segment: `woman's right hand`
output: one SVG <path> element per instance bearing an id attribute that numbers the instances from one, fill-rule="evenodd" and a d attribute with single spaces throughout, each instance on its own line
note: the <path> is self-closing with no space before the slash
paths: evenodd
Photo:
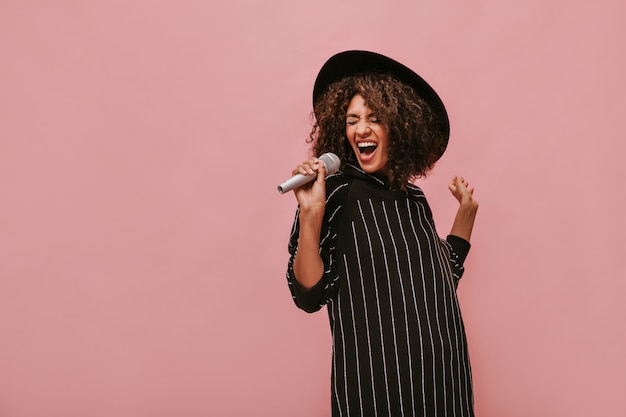
<path id="1" fill-rule="evenodd" d="M 325 182 L 326 174 L 326 168 L 324 162 L 316 158 L 312 158 L 299 165 L 292 171 L 292 175 L 300 174 L 305 175 L 313 175 L 317 174 L 316 180 L 308 183 L 294 190 L 294 193 L 300 207 L 300 212 L 315 211 L 324 211 L 326 200 Z"/>

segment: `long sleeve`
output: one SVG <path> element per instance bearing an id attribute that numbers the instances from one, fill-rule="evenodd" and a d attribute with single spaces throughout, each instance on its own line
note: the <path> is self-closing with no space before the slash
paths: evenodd
<path id="1" fill-rule="evenodd" d="M 450 251 L 450 264 L 456 286 L 464 273 L 464 262 L 469 252 L 471 246 L 469 242 L 462 238 L 449 234 L 444 242 L 448 247 Z"/>
<path id="2" fill-rule="evenodd" d="M 344 192 L 348 189 L 348 184 L 345 180 L 341 181 L 336 177 L 328 177 L 327 182 L 327 190 L 328 194 L 320 238 L 320 254 L 324 267 L 323 276 L 315 286 L 306 290 L 297 280 L 294 273 L 293 265 L 298 246 L 299 232 L 299 209 L 297 210 L 290 237 L 288 248 L 290 254 L 286 276 L 291 294 L 296 306 L 309 313 L 317 311 L 323 307 L 336 294 L 339 282 L 339 275 L 335 266 L 336 262 L 335 251 L 335 241 L 337 234 L 337 229 L 340 225 L 340 217 Z"/>

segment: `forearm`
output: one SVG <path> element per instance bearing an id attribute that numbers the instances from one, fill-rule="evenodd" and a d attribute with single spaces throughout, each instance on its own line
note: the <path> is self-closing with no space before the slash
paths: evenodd
<path id="1" fill-rule="evenodd" d="M 456 215 L 454 221 L 450 234 L 454 236 L 457 236 L 469 242 L 470 240 L 473 227 L 478 207 L 478 205 L 473 199 L 460 205 Z"/>
<path id="2" fill-rule="evenodd" d="M 319 253 L 320 243 L 320 235 L 323 217 L 323 210 L 306 210 L 300 212 L 299 219 L 300 233 L 298 241 L 298 248 L 294 259 L 293 270 L 296 279 L 301 286 L 307 289 L 311 288 L 317 284 L 323 276 L 324 270 L 323 262 Z"/>

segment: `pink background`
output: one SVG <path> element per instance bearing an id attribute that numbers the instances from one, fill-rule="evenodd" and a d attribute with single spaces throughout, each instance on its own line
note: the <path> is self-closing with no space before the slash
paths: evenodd
<path id="1" fill-rule="evenodd" d="M 626 4 L 622 0 L 574 1 L 310 1 L 68 1 L 45 2 L 1 0 L 0 9 L 0 411 L 2 417 L 43 416 L 137 417 L 150 416 L 329 416 L 330 336 L 325 312 L 308 315 L 294 308 L 284 277 L 287 241 L 296 199 L 276 193 L 276 187 L 306 155 L 312 81 L 325 59 L 341 50 L 357 48 L 383 52 L 413 67 L 437 89 L 449 109 L 453 130 L 448 151 L 423 186 L 434 209 L 439 233 L 447 234 L 456 204 L 445 188 L 450 177 L 459 173 L 471 180 L 481 205 L 466 273 L 459 290 L 473 361 L 477 415 L 482 416 L 626 416 L 626 317 L 624 144 Z"/>

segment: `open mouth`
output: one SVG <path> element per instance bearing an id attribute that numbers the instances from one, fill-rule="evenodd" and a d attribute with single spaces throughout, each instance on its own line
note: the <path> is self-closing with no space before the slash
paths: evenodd
<path id="1" fill-rule="evenodd" d="M 360 154 L 363 154 L 368 155 L 373 153 L 376 149 L 378 145 L 374 142 L 361 142 L 356 144 Z"/>

